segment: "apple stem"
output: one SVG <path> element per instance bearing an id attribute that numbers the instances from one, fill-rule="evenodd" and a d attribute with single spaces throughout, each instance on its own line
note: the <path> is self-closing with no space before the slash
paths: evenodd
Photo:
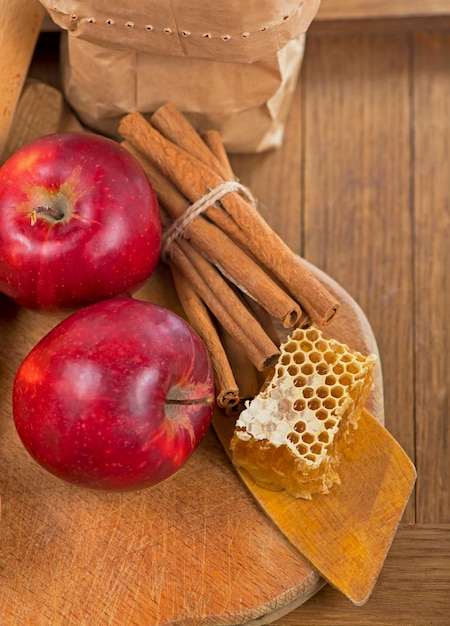
<path id="1" fill-rule="evenodd" d="M 64 212 L 56 207 L 52 207 L 44 205 L 36 207 L 30 212 L 31 225 L 34 225 L 36 223 L 38 215 L 42 214 L 51 218 L 56 221 L 60 221 L 65 217 Z"/>

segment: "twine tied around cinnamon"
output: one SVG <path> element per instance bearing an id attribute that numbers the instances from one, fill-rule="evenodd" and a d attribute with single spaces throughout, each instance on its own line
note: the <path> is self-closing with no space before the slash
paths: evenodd
<path id="1" fill-rule="evenodd" d="M 163 240 L 161 252 L 161 258 L 165 261 L 170 251 L 170 247 L 175 240 L 182 236 L 191 223 L 195 218 L 203 213 L 211 206 L 222 199 L 226 194 L 237 191 L 243 194 L 251 203 L 256 204 L 255 200 L 249 189 L 237 181 L 225 181 L 212 188 L 195 202 L 190 205 L 183 214 L 174 221 L 163 233 Z"/>

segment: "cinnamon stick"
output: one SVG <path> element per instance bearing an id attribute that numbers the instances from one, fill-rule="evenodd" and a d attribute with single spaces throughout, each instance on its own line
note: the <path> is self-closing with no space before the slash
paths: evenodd
<path id="1" fill-rule="evenodd" d="M 258 392 L 261 381 L 255 366 L 248 358 L 240 342 L 219 323 L 220 333 L 218 333 L 205 304 L 198 294 L 198 286 L 194 284 L 179 271 L 172 261 L 169 261 L 175 288 L 181 304 L 192 326 L 203 340 L 209 352 L 215 376 L 216 400 L 219 407 L 225 408 L 227 413 L 235 414 L 233 409 L 252 397 Z M 162 209 L 161 216 L 164 229 L 170 224 L 170 217 Z"/>
<path id="2" fill-rule="evenodd" d="M 301 317 L 302 313 L 300 306 L 251 258 L 220 229 L 212 223 L 207 221 L 201 215 L 185 227 L 185 235 L 216 267 L 240 289 L 256 301 L 287 328 L 294 326 Z M 164 177 L 142 154 L 126 141 L 121 144 L 132 152 L 140 162 L 152 183 L 159 200 L 170 215 L 175 219 L 181 217 L 189 207 L 189 203 L 173 184 Z"/>
<path id="3" fill-rule="evenodd" d="M 280 337 L 274 322 L 273 318 L 263 306 L 245 294 L 242 295 L 243 299 L 245 303 L 254 316 L 258 321 L 268 336 L 271 338 L 275 345 L 280 346 Z"/>
<path id="4" fill-rule="evenodd" d="M 241 402 L 252 399 L 259 393 L 260 387 L 255 367 L 249 360 L 234 337 L 223 328 L 221 328 L 219 334 L 222 345 L 235 377 L 239 391 L 239 401 Z"/>
<path id="5" fill-rule="evenodd" d="M 171 259 L 177 268 L 195 287 L 199 295 L 221 325 L 231 334 L 235 337 L 250 360 L 258 370 L 263 370 L 276 361 L 279 355 L 279 350 L 265 333 L 259 324 L 238 298 L 217 270 L 185 240 L 174 241 L 171 253 Z"/>
<path id="6" fill-rule="evenodd" d="M 189 201 L 186 198 L 170 180 L 165 176 L 161 172 L 145 155 L 136 148 L 135 145 L 124 139 L 120 144 L 131 153 L 141 165 L 150 181 L 160 203 L 172 214 L 171 208 L 176 212 L 172 217 L 176 218 L 177 216 L 182 215 L 189 205 Z"/>
<path id="7" fill-rule="evenodd" d="M 312 293 L 309 299 L 310 306 L 308 308 L 313 310 L 317 308 L 318 312 L 312 316 L 321 325 L 328 323 L 333 318 L 338 306 L 337 301 L 334 306 L 328 292 L 324 293 L 326 289 L 321 290 L 317 280 L 315 287 L 319 290 L 313 295 Z M 202 138 L 210 150 L 221 164 L 221 170 L 217 170 L 218 174 L 224 173 L 227 178 L 231 180 L 236 178 L 234 174 L 219 132 L 213 129 L 203 133 Z M 303 313 L 302 317 L 298 321 L 297 325 L 303 328 L 311 325 L 311 317 L 307 314 Z M 326 302 L 318 304 L 314 301 L 316 297 L 325 298 Z M 300 292 L 296 291 L 294 286 L 291 290 L 300 298 Z M 301 263 L 300 259 L 296 256 L 296 262 Z M 253 211 L 254 207 L 249 206 L 249 210 Z M 323 318 L 318 320 L 324 314 L 327 321 Z M 301 295 L 302 301 L 305 296 Z M 289 248 L 289 253 L 293 252 Z M 284 279 L 284 282 L 288 279 Z"/>
<path id="8" fill-rule="evenodd" d="M 224 207 L 240 226 L 240 233 L 249 232 L 254 233 L 251 239 L 240 238 L 242 245 L 247 241 L 247 246 L 251 253 L 258 255 L 260 260 L 278 279 L 289 291 L 318 326 L 323 326 L 329 324 L 339 309 L 339 303 L 308 268 L 303 264 L 301 260 L 270 227 L 256 210 L 248 205 L 239 194 L 229 194 L 221 200 Z"/>
<path id="9" fill-rule="evenodd" d="M 234 173 L 219 132 L 215 128 L 202 133 L 202 138 L 212 153 L 221 164 L 221 170 L 216 170 L 219 174 L 223 173 L 230 180 L 235 179 Z M 303 328 L 311 325 L 311 316 L 304 312 L 296 325 Z M 327 310 L 328 305 L 326 302 L 321 310 L 325 312 L 326 319 L 330 322 L 337 309 Z M 323 313 L 320 312 L 321 305 L 319 303 L 319 312 L 312 316 L 317 320 Z M 312 294 L 310 298 L 311 303 L 310 308 L 318 305 L 312 302 L 313 298 Z M 328 292 L 325 296 L 328 303 L 329 297 Z M 322 292 L 318 297 L 325 297 Z M 252 206 L 248 208 L 252 211 Z M 322 324 L 327 323 L 322 320 Z M 208 161 L 204 160 L 205 164 Z M 295 292 L 296 294 L 301 292 Z"/>
<path id="10" fill-rule="evenodd" d="M 204 342 L 210 356 L 213 369 L 217 404 L 222 408 L 232 407 L 240 401 L 240 391 L 222 343 L 215 326 L 205 305 L 199 296 L 195 288 L 174 265 L 170 264 L 175 287 L 178 297 L 192 327 Z"/>
<path id="11" fill-rule="evenodd" d="M 227 172 L 222 166 L 221 161 L 209 149 L 195 129 L 177 107 L 172 102 L 167 102 L 159 107 L 150 118 L 152 126 L 158 130 L 162 135 L 194 156 L 204 163 L 213 170 L 216 171 L 225 179 L 227 178 Z"/>
<path id="12" fill-rule="evenodd" d="M 204 132 L 201 136 L 204 142 L 214 156 L 221 165 L 221 170 L 216 170 L 218 173 L 223 175 L 227 179 L 232 180 L 236 178 L 233 171 L 220 135 L 219 130 L 211 129 Z"/>
<path id="13" fill-rule="evenodd" d="M 206 165 L 200 160 L 167 139 L 147 122 L 145 118 L 138 112 L 132 112 L 121 118 L 118 129 L 119 133 L 154 165 L 158 168 L 189 201 L 194 202 L 205 195 L 208 191 L 224 181 L 215 171 Z M 206 211 L 207 216 L 215 223 L 226 232 L 232 235 L 236 231 L 236 238 L 240 237 L 237 232 L 240 228 L 231 216 L 217 205 L 211 205 Z"/>
<path id="14" fill-rule="evenodd" d="M 276 270 L 282 265 L 278 261 L 272 266 L 273 257 L 263 255 L 265 251 L 269 252 L 272 244 L 266 242 L 266 246 L 261 257 L 266 264 L 299 301 L 306 301 L 309 315 L 318 325 L 323 326 L 331 321 L 338 309 L 339 305 L 335 299 L 284 242 L 273 231 L 252 206 L 248 207 L 253 229 L 262 227 L 261 235 L 271 236 L 275 235 L 273 243 L 277 247 L 282 246 L 281 254 L 284 256 L 289 269 L 281 274 Z M 205 150 L 205 145 L 194 128 L 173 103 L 165 103 L 152 115 L 152 121 L 156 121 L 158 127 L 164 135 L 199 159 L 227 181 L 235 178 L 219 133 L 213 130 L 205 133 L 206 140 L 211 143 L 210 150 Z M 248 205 L 246 199 L 227 196 L 223 204 L 231 213 L 243 230 L 240 218 L 242 214 L 242 203 Z M 300 326 L 307 326 L 311 322 L 303 315 Z M 232 208 L 226 205 L 237 200 L 239 205 Z M 301 292 L 298 288 L 298 278 L 302 278 Z M 292 258 L 294 267 L 288 261 Z M 239 213 L 239 219 L 236 214 L 236 209 Z"/>
<path id="15" fill-rule="evenodd" d="M 220 201 L 227 212 L 223 211 L 215 205 L 207 209 L 207 215 L 241 244 L 245 246 L 274 274 L 319 326 L 329 323 L 339 308 L 339 304 L 312 273 L 263 219 L 254 207 L 250 207 L 247 201 L 237 192 L 226 194 Z M 207 193 L 211 189 L 223 183 L 224 179 L 212 169 L 177 145 L 170 142 L 155 129 L 136 111 L 123 117 L 119 125 L 119 133 L 134 145 L 159 167 L 164 174 L 177 186 L 188 199 L 194 202 Z"/>

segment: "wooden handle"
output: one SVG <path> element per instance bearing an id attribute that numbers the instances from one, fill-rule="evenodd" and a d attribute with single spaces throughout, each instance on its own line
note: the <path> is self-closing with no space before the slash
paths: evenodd
<path id="1" fill-rule="evenodd" d="M 36 0 L 0 0 L 0 39 L 2 46 L 0 57 L 0 158 L 3 152 L 16 107 L 28 70 L 45 13 L 44 7 Z"/>

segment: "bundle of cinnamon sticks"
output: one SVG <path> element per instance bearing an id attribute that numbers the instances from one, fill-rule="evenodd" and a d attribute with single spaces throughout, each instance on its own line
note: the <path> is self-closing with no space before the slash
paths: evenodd
<path id="1" fill-rule="evenodd" d="M 262 380 L 261 375 L 279 356 L 277 324 L 286 329 L 314 324 L 320 327 L 329 323 L 338 310 L 339 304 L 318 279 L 262 218 L 250 193 L 235 177 L 218 131 L 212 130 L 200 135 L 173 103 L 166 103 L 157 110 L 148 121 L 137 111 L 123 117 L 119 125 L 122 144 L 136 157 L 146 172 L 158 198 L 164 230 L 163 258 L 170 266 L 178 297 L 189 321 L 205 343 L 211 357 L 215 375 L 217 405 L 231 410 L 258 393 Z"/>

